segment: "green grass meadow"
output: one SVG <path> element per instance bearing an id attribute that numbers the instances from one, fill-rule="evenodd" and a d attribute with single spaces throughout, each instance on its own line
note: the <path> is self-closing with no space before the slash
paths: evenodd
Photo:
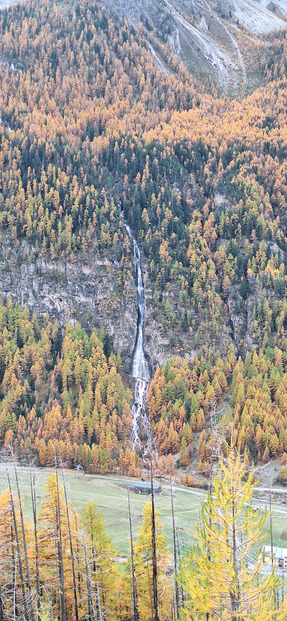
<path id="1" fill-rule="evenodd" d="M 129 533 L 126 480 L 122 478 L 104 477 L 80 474 L 78 479 L 76 471 L 65 471 L 68 499 L 79 513 L 86 503 L 91 502 L 95 503 L 102 513 L 108 535 L 112 537 L 114 543 L 117 547 L 120 554 L 127 554 Z M 188 533 L 196 528 L 201 504 L 205 495 L 198 490 L 176 487 L 174 503 L 176 522 L 179 537 L 183 550 L 188 547 L 191 537 Z M 156 506 L 160 513 L 160 519 L 163 524 L 166 537 L 170 545 L 172 541 L 171 509 L 169 485 L 165 482 L 161 482 L 163 489 L 162 495 L 156 495 Z M 286 547 L 286 541 L 280 539 L 282 531 L 286 530 L 287 506 L 276 504 L 273 515 L 273 522 L 274 544 Z M 24 503 L 25 514 L 28 519 L 32 519 L 29 470 L 21 467 L 17 470 Z M 136 534 L 142 521 L 142 508 L 149 499 L 147 495 L 131 491 L 130 495 L 134 530 Z M 45 484 L 53 469 L 37 469 L 36 474 L 37 502 L 39 507 L 45 496 Z M 7 479 L 3 466 L 0 470 L 0 491 L 7 488 Z M 254 503 L 264 507 L 264 503 L 255 501 Z M 11 479 L 14 480 L 13 468 L 11 468 Z"/>

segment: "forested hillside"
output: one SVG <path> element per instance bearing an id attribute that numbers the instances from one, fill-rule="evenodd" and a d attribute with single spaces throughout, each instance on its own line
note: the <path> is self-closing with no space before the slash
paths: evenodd
<path id="1" fill-rule="evenodd" d="M 4 299 L 1 309 L 1 444 L 11 444 L 21 457 L 33 452 L 41 465 L 51 462 L 53 442 L 68 465 L 80 463 L 97 472 L 120 466 L 136 472 L 136 459 L 129 444 L 132 394 L 121 368 L 129 369 L 132 346 L 121 362 L 114 344 L 121 341 L 120 352 L 131 332 L 118 338 L 116 315 L 121 313 L 119 301 L 126 300 L 125 313 L 137 319 L 129 287 L 135 276 L 132 244 L 124 224 L 129 224 L 139 244 L 145 272 L 146 305 L 145 346 L 153 376 L 148 396 L 148 412 L 160 456 L 180 455 L 181 465 L 188 464 L 199 438 L 199 470 L 207 471 L 210 457 L 209 420 L 211 409 L 227 401 L 232 409 L 222 423 L 230 429 L 235 421 L 240 449 L 247 448 L 250 460 L 282 455 L 287 449 L 287 422 L 285 411 L 287 302 L 285 298 L 287 257 L 286 221 L 286 87 L 287 47 L 284 30 L 275 33 L 258 69 L 266 84 L 246 97 L 230 99 L 207 80 L 196 82 L 174 55 L 169 58 L 170 73 L 161 72 L 142 35 L 125 21 L 104 10 L 101 2 L 57 3 L 46 0 L 17 5 L 0 13 L 0 105 L 1 115 L 0 192 L 2 249 L 0 291 Z M 91 254 L 106 262 L 106 277 L 102 270 L 96 286 L 109 289 L 109 297 L 103 299 L 100 314 L 96 305 L 86 308 L 85 329 L 66 322 L 51 301 L 49 318 L 39 288 L 39 259 L 63 268 L 56 286 L 66 294 L 70 266 L 90 265 Z M 32 272 L 33 299 L 25 305 L 20 284 L 23 267 Z M 6 279 L 9 272 L 19 273 L 17 288 Z M 71 285 L 79 285 L 75 274 Z M 36 299 L 37 317 L 32 312 Z M 72 323 L 79 318 L 75 310 Z"/>
<path id="2" fill-rule="evenodd" d="M 68 325 L 62 340 L 57 324 L 51 324 L 48 319 L 40 326 L 35 315 L 31 317 L 17 305 L 14 309 L 9 299 L 6 306 L 1 306 L 1 335 L 0 339 L 1 377 L 0 438 L 5 447 L 12 446 L 19 457 L 28 459 L 35 455 L 40 466 L 54 464 L 55 452 L 61 461 L 71 467 L 81 464 L 86 470 L 94 472 L 105 472 L 120 464 L 124 466 L 126 458 L 128 467 L 135 469 L 135 457 L 129 449 L 129 439 L 132 425 L 130 405 L 132 394 L 124 388 L 120 374 L 121 360 L 114 355 L 106 356 L 104 335 L 92 333 L 89 337 L 79 325 Z"/>
<path id="3" fill-rule="evenodd" d="M 284 486 L 287 482 L 287 28 L 284 2 L 206 1 L 155 4 L 152 19 L 143 12 L 150 2 L 29 0 L 0 11 L 0 589 L 0 621 L 216 621 L 286 621 L 286 587 L 283 579 L 285 529 Z M 93 503 L 96 485 L 109 530 L 126 539 L 118 550 L 106 533 L 102 514 Z M 258 469 L 270 473 L 268 509 L 262 486 L 253 505 Z M 156 505 L 155 493 L 162 493 L 169 530 L 164 530 Z M 44 494 L 37 480 L 40 467 L 48 480 Z M 151 499 L 144 507 L 136 493 L 148 493 Z M 190 500 L 177 505 L 176 492 Z M 55 471 L 48 477 L 46 466 Z"/>

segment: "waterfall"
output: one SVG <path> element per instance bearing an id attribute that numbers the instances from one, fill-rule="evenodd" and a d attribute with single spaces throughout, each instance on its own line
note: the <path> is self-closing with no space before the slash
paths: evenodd
<path id="1" fill-rule="evenodd" d="M 143 443 L 141 439 L 143 436 L 146 441 L 146 448 L 151 448 L 152 441 L 151 428 L 146 413 L 147 396 L 150 380 L 149 366 L 144 351 L 144 308 L 145 304 L 144 295 L 144 286 L 140 250 L 137 241 L 133 236 L 130 227 L 125 224 L 125 227 L 129 236 L 133 243 L 134 257 L 136 266 L 137 282 L 138 304 L 138 315 L 137 334 L 132 366 L 132 375 L 135 380 L 135 398 L 132 410 L 133 422 L 131 436 L 131 442 L 133 451 L 138 450 L 143 448 Z"/>

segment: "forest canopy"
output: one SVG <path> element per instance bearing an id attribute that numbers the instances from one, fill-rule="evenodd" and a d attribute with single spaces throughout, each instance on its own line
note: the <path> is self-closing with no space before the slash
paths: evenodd
<path id="1" fill-rule="evenodd" d="M 128 22 L 104 10 L 101 2 L 64 3 L 31 1 L 0 12 L 0 141 L 0 230 L 23 262 L 27 247 L 34 249 L 27 261 L 39 257 L 77 262 L 79 255 L 88 261 L 89 249 L 118 262 L 122 271 L 117 284 L 122 296 L 132 271 L 132 248 L 123 223 L 128 223 L 139 242 L 151 291 L 152 317 L 162 338 L 168 340 L 170 362 L 155 371 L 148 395 L 148 412 L 160 457 L 172 455 L 185 467 L 193 455 L 192 441 L 199 442 L 200 470 L 206 473 L 210 459 L 209 419 L 212 403 L 230 405 L 240 447 L 253 461 L 282 455 L 287 451 L 285 397 L 287 306 L 286 301 L 287 258 L 286 217 L 286 33 L 271 35 L 271 44 L 258 69 L 266 84 L 243 98 L 232 99 L 203 82 L 200 86 L 172 53 L 168 56 L 169 73 L 161 72 L 149 49 L 142 30 L 136 31 Z M 135 474 L 139 465 L 129 443 L 132 395 L 124 377 L 117 352 L 109 351 L 103 334 L 83 330 L 80 325 L 67 325 L 64 334 L 52 317 L 36 317 L 7 298 L 2 304 L 0 441 L 25 457 L 32 451 L 41 466 L 51 462 L 53 442 L 68 465 L 83 464 L 89 470 L 102 472 L 118 467 Z M 4 270 L 11 261 L 11 252 L 6 251 Z M 222 421 L 229 429 L 232 422 L 225 414 Z"/>

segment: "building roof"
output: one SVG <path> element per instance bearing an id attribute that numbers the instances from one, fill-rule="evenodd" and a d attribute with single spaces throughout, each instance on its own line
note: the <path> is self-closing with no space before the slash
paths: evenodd
<path id="1" fill-rule="evenodd" d="M 136 482 L 129 485 L 129 488 L 132 489 L 136 489 L 146 491 L 151 491 L 151 483 L 149 482 L 145 482 L 139 481 L 141 482 Z M 159 490 L 161 486 L 158 484 L 154 482 L 153 485 L 154 491 L 158 491 Z"/>

